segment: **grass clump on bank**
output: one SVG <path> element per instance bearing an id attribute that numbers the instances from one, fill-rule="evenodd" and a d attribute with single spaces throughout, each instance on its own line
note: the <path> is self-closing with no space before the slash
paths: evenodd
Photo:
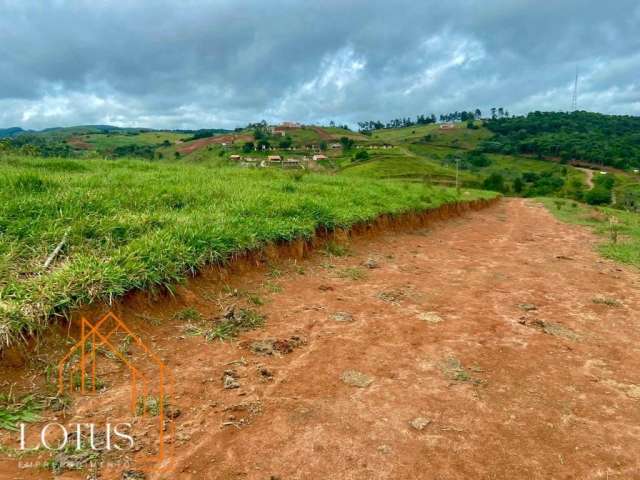
<path id="1" fill-rule="evenodd" d="M 640 267 L 640 214 L 606 207 L 594 207 L 579 203 L 562 199 L 542 198 L 540 200 L 550 212 L 562 221 L 590 227 L 606 240 L 597 247 L 601 254 L 606 257 L 624 263 Z"/>
<path id="2" fill-rule="evenodd" d="M 372 220 L 382 213 L 393 214 L 429 209 L 456 200 L 455 191 L 395 182 L 294 173 L 273 169 L 214 168 L 208 165 L 136 160 L 83 160 L 6 157 L 0 159 L 0 348 L 41 329 L 49 317 L 79 305 L 99 300 L 109 301 L 133 289 L 170 288 L 206 264 L 226 261 L 234 253 L 263 246 L 268 243 L 312 236 L 317 228 L 347 228 L 357 222 Z M 64 238 L 62 249 L 47 269 L 42 265 Z M 471 191 L 464 200 L 492 197 L 492 193 Z"/>

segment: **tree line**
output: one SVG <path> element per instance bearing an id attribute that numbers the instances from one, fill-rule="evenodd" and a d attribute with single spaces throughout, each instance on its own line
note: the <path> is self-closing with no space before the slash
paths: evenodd
<path id="1" fill-rule="evenodd" d="M 359 131 L 366 134 L 375 130 L 412 127 L 418 125 L 425 125 L 438 122 L 472 122 L 483 118 L 482 112 L 478 107 L 474 110 L 465 110 L 439 114 L 437 117 L 434 113 L 417 115 L 415 119 L 409 117 L 403 118 L 397 118 L 387 121 L 371 120 L 358 122 Z M 502 107 L 492 107 L 490 110 L 491 119 L 500 119 L 509 117 L 509 112 Z"/>
<path id="2" fill-rule="evenodd" d="M 640 117 L 607 115 L 581 111 L 567 113 L 563 112 L 532 112 L 525 116 L 491 119 L 484 125 L 496 135 L 481 145 L 483 151 L 494 153 L 534 155 L 540 158 L 556 158 L 564 162 L 581 161 L 599 165 L 605 165 L 624 169 L 640 167 Z"/>

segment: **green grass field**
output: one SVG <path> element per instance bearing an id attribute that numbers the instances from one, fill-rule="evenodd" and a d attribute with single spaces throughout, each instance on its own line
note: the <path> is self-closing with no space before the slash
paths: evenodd
<path id="1" fill-rule="evenodd" d="M 380 178 L 412 179 L 421 180 L 426 180 L 431 177 L 435 180 L 442 180 L 455 181 L 455 168 L 443 166 L 438 162 L 424 157 L 412 155 L 400 149 L 390 149 L 388 150 L 369 150 L 370 160 L 362 162 L 353 163 L 348 159 L 342 163 L 344 167 L 340 174 L 351 177 L 358 176 Z M 460 181 L 469 181 L 475 179 L 470 173 L 460 172 Z"/>
<path id="2" fill-rule="evenodd" d="M 211 162 L 193 163 L 177 161 L 111 160 L 83 160 L 5 157 L 0 162 L 0 346 L 10 344 L 22 335 L 41 331 L 50 316 L 98 299 L 109 300 L 133 289 L 169 288 L 206 264 L 225 261 L 235 252 L 258 248 L 267 243 L 312 236 L 318 227 L 348 227 L 356 222 L 370 220 L 383 213 L 395 214 L 432 208 L 456 200 L 455 191 L 410 183 L 281 171 L 277 169 L 252 170 L 217 166 Z M 48 270 L 43 268 L 45 260 L 64 237 L 68 240 Z M 464 199 L 491 197 L 492 193 L 472 191 Z"/>
<path id="3" fill-rule="evenodd" d="M 188 138 L 191 136 L 183 133 L 163 132 L 143 132 L 136 135 L 120 133 L 98 134 L 91 134 L 79 136 L 79 139 L 93 146 L 93 148 L 99 151 L 107 151 L 120 146 L 134 145 L 159 145 L 168 140 L 172 144 L 179 140 Z"/>
<path id="4" fill-rule="evenodd" d="M 466 124 L 456 124 L 454 129 L 448 130 L 442 130 L 438 124 L 430 124 L 394 129 L 384 129 L 373 132 L 370 138 L 376 143 L 387 142 L 392 144 L 417 142 L 423 140 L 426 135 L 430 135 L 429 144 L 437 146 L 445 146 L 461 148 L 474 148 L 480 141 L 485 140 L 491 137 L 491 133 L 486 129 L 480 128 L 476 130 L 466 128 Z"/>
<path id="5" fill-rule="evenodd" d="M 603 237 L 603 242 L 597 247 L 605 257 L 640 268 L 640 214 L 606 207 L 594 207 L 561 199 L 543 198 L 539 200 L 559 219 L 566 222 L 590 227 L 594 232 Z"/>

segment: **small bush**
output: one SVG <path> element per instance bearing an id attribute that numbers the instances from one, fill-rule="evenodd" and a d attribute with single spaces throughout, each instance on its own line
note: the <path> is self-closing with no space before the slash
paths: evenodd
<path id="1" fill-rule="evenodd" d="M 609 204 L 611 201 L 611 190 L 601 186 L 596 186 L 585 194 L 585 199 L 588 204 L 593 205 L 600 205 Z"/>
<path id="2" fill-rule="evenodd" d="M 359 150 L 354 156 L 352 161 L 355 162 L 364 161 L 369 160 L 370 157 L 368 152 L 365 150 Z"/>

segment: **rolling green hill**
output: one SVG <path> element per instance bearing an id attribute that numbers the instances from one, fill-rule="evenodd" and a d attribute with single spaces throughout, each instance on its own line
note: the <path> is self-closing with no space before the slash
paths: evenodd
<path id="1" fill-rule="evenodd" d="M 622 206 L 639 204 L 639 176 L 632 171 L 640 162 L 640 120 L 636 117 L 611 116 L 584 112 L 564 113 L 534 113 L 525 116 L 441 124 L 414 124 L 401 128 L 381 128 L 358 133 L 341 127 L 299 126 L 277 126 L 273 128 L 261 123 L 231 132 L 222 130 L 164 131 L 141 129 L 124 129 L 102 125 L 51 129 L 43 132 L 20 133 L 0 144 L 0 148 L 28 155 L 75 157 L 100 156 L 110 158 L 133 156 L 166 161 L 176 159 L 219 166 L 229 165 L 231 155 L 265 158 L 269 155 L 279 155 L 285 158 L 300 158 L 322 153 L 328 159 L 319 161 L 314 168 L 346 176 L 428 182 L 443 185 L 454 185 L 457 177 L 462 186 L 491 189 L 509 195 L 532 196 L 559 196 L 598 203 L 618 202 Z M 589 184 L 585 171 L 573 167 L 601 168 L 600 164 L 627 168 L 608 169 L 613 180 L 588 197 Z"/>

